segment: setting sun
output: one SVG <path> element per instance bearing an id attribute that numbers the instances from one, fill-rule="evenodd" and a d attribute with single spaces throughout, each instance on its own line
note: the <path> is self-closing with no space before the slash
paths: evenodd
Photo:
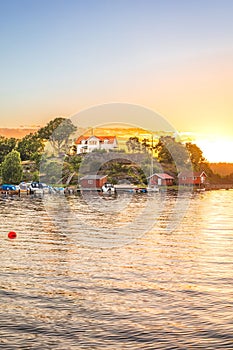
<path id="1" fill-rule="evenodd" d="M 233 141 L 232 139 L 222 138 L 218 138 L 214 139 L 210 139 L 196 140 L 196 144 L 202 149 L 204 157 L 210 162 L 226 162 L 233 163 Z"/>

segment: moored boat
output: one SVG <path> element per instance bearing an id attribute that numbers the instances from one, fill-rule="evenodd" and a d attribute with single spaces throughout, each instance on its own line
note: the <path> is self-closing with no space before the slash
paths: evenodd
<path id="1" fill-rule="evenodd" d="M 43 185 L 42 183 L 38 182 L 32 182 L 29 187 L 30 194 L 44 194 Z"/>
<path id="2" fill-rule="evenodd" d="M 159 187 L 155 186 L 148 186 L 147 188 L 147 192 L 159 192 Z"/>
<path id="3" fill-rule="evenodd" d="M 116 188 L 110 183 L 105 183 L 102 187 L 102 192 L 106 194 L 109 194 L 116 193 Z"/>
<path id="4" fill-rule="evenodd" d="M 8 195 L 20 195 L 20 190 L 18 186 L 10 184 L 2 184 L 0 187 L 1 194 Z"/>
<path id="5" fill-rule="evenodd" d="M 30 191 L 29 188 L 30 183 L 22 182 L 17 186 L 19 186 L 20 192 L 20 194 L 29 194 Z"/>

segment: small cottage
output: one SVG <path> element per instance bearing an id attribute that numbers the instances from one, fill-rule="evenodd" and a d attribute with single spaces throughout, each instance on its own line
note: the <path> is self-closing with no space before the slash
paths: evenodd
<path id="1" fill-rule="evenodd" d="M 178 176 L 180 186 L 181 185 L 188 185 L 199 186 L 203 186 L 206 182 L 207 176 L 205 172 L 204 171 L 201 171 L 197 172 L 181 172 Z"/>
<path id="2" fill-rule="evenodd" d="M 170 176 L 169 174 L 163 173 L 156 173 L 152 175 L 148 178 L 148 180 L 149 186 L 153 187 L 154 186 L 170 186 L 174 184 L 174 177 Z"/>
<path id="3" fill-rule="evenodd" d="M 107 182 L 107 175 L 86 175 L 80 179 L 80 187 L 83 189 L 101 189 L 103 185 Z"/>

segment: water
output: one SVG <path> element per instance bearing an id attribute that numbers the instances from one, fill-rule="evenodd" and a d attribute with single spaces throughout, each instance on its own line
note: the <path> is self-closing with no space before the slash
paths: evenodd
<path id="1" fill-rule="evenodd" d="M 79 197 L 62 198 L 63 206 L 56 197 L 46 203 L 43 199 L 26 197 L 11 199 L 1 199 L 0 204 L 1 227 L 0 314 L 0 349 L 7 349 L 152 349 L 233 349 L 233 191 L 214 191 L 192 194 L 187 210 L 187 194 L 182 195 L 180 201 L 185 203 L 184 218 L 172 232 L 164 230 L 175 208 L 176 194 L 154 194 L 154 198 L 147 195 L 127 196 L 121 195 L 118 199 L 102 198 L 90 199 L 92 205 Z M 128 218 L 130 222 L 129 229 L 124 235 L 131 234 L 130 241 L 114 247 L 99 245 L 106 241 L 106 229 L 123 225 Z M 154 229 L 142 234 L 142 217 L 134 227 L 135 212 L 148 203 L 148 197 L 151 202 L 151 216 L 156 217 Z M 80 219 L 91 222 L 92 226 L 104 228 L 93 235 L 80 223 Z M 13 240 L 8 239 L 7 233 L 12 230 L 17 231 L 17 238 Z M 140 231 L 135 235 L 129 232 L 131 227 L 136 232 L 138 225 Z M 125 209 L 120 213 L 120 202 Z M 101 209 L 97 213 L 96 202 Z M 116 220 L 111 222 L 111 215 Z"/>

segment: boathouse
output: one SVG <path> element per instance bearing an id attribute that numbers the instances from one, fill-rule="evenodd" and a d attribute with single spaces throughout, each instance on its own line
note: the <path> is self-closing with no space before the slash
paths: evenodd
<path id="1" fill-rule="evenodd" d="M 206 182 L 207 176 L 205 172 L 204 171 L 194 172 L 190 171 L 192 172 L 181 172 L 178 176 L 179 184 L 182 185 L 203 186 Z"/>
<path id="2" fill-rule="evenodd" d="M 107 182 L 107 175 L 87 175 L 83 177 L 81 177 L 79 182 L 82 189 L 101 189 L 103 185 Z"/>
<path id="3" fill-rule="evenodd" d="M 174 177 L 170 176 L 169 174 L 163 173 L 155 173 L 148 178 L 148 182 L 149 186 L 170 186 L 174 184 Z"/>

